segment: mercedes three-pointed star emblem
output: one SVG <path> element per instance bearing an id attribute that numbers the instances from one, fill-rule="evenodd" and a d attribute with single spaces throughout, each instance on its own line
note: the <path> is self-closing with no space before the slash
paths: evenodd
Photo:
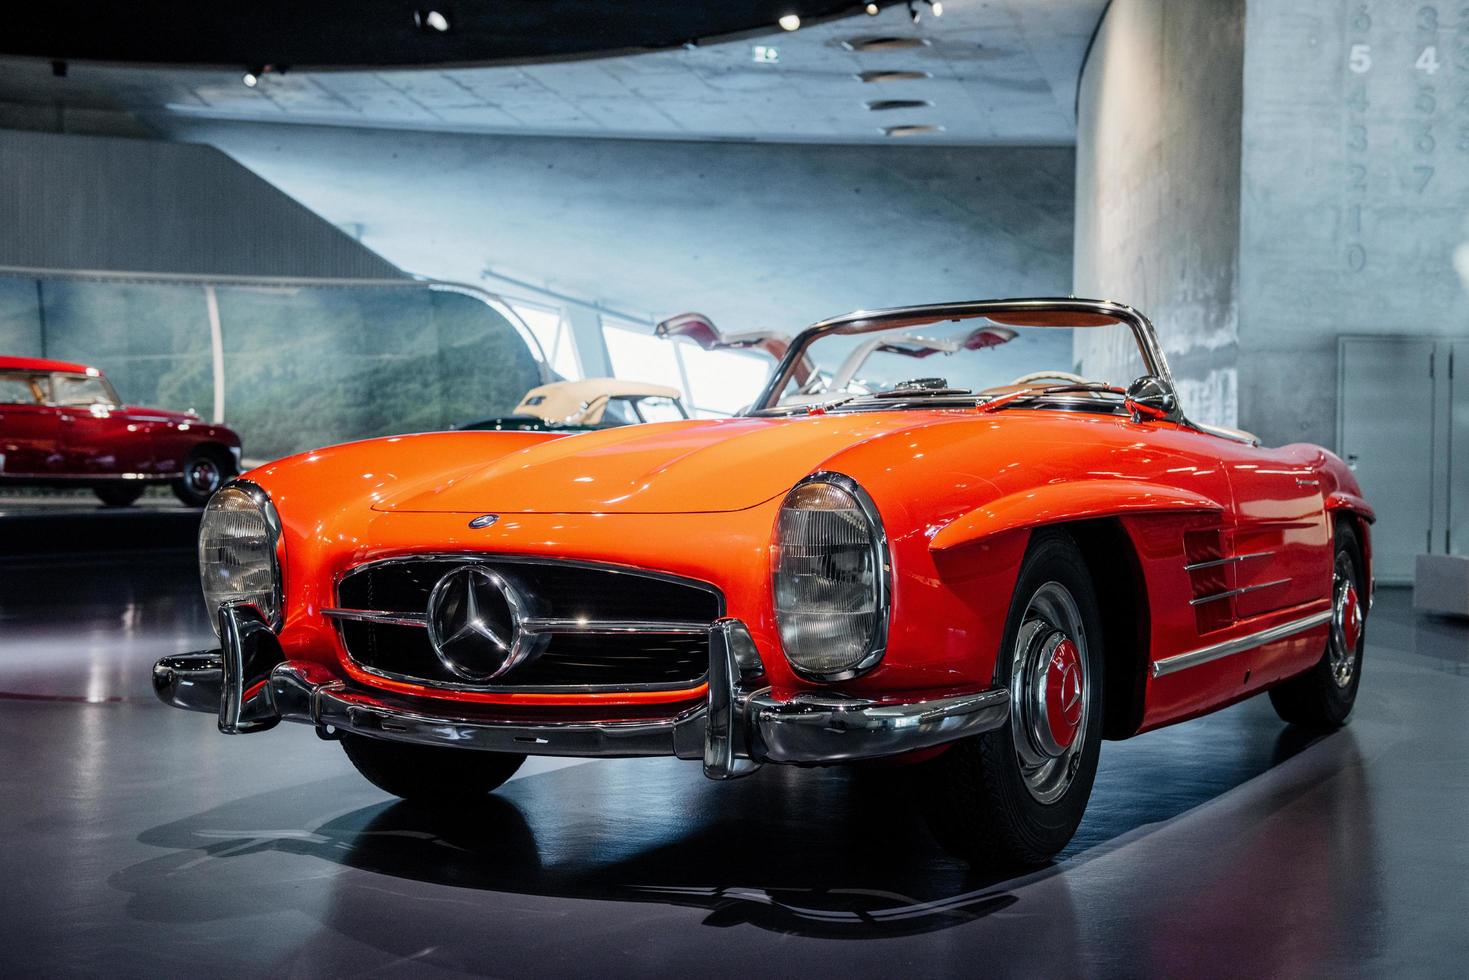
<path id="1" fill-rule="evenodd" d="M 426 611 L 429 639 L 441 662 L 456 675 L 471 682 L 484 683 L 500 677 L 525 659 L 529 648 L 523 641 L 522 622 L 526 605 L 514 587 L 492 569 L 468 563 L 452 570 L 439 579 L 430 594 Z"/>

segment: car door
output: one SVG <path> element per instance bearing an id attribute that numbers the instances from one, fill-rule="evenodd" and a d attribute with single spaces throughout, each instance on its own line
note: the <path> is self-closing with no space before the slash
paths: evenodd
<path id="1" fill-rule="evenodd" d="M 58 419 L 55 409 L 41 402 L 41 391 L 32 375 L 24 372 L 2 372 L 0 376 L 0 475 L 43 475 L 54 472 L 59 459 L 58 434 Z"/>
<path id="2" fill-rule="evenodd" d="M 1242 445 L 1228 450 L 1227 469 L 1235 504 L 1232 550 L 1236 559 L 1232 589 L 1236 618 L 1242 620 L 1311 603 L 1329 596 L 1332 562 L 1330 529 L 1326 517 L 1321 479 L 1322 450 L 1314 446 L 1296 445 L 1274 450 Z"/>
<path id="3" fill-rule="evenodd" d="M 149 472 L 152 467 L 152 451 L 149 425 L 133 419 L 115 400 L 100 379 L 81 375 L 56 374 L 51 377 L 51 400 L 58 412 L 59 436 L 65 470 L 70 475 L 99 475 L 103 476 Z"/>

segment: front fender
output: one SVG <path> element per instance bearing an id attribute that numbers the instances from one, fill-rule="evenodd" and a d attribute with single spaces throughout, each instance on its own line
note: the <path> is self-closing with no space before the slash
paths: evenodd
<path id="1" fill-rule="evenodd" d="M 1041 485 L 998 498 L 963 514 L 939 530 L 930 540 L 929 549 L 936 552 L 948 551 L 975 543 L 998 533 L 1064 522 L 1117 516 L 1141 512 L 1222 512 L 1224 505 L 1208 497 L 1188 490 L 1128 479 L 1087 479 Z"/>

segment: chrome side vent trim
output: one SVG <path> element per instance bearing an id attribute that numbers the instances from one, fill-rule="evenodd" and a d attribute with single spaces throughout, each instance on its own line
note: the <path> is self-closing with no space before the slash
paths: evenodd
<path id="1" fill-rule="evenodd" d="M 1190 599 L 1190 605 L 1195 606 L 1225 599 L 1265 589 L 1289 584 L 1292 579 L 1287 578 L 1243 587 L 1235 588 Z"/>

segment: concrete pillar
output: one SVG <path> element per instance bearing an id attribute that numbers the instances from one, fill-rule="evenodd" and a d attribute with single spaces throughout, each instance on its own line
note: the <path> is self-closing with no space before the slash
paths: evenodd
<path id="1" fill-rule="evenodd" d="M 1226 425 L 1236 424 L 1237 291 L 1244 0 L 1113 0 L 1100 27 L 1082 74 L 1079 96 L 1074 285 L 1076 295 L 1116 300 L 1137 306 L 1155 320 L 1187 412 L 1200 421 Z M 1086 375 L 1117 380 L 1124 368 L 1085 331 L 1078 331 L 1076 357 Z"/>
<path id="2" fill-rule="evenodd" d="M 580 368 L 584 377 L 607 377 L 613 374 L 602 328 L 601 317 L 598 311 L 594 308 L 569 302 L 565 308 L 567 320 Z"/>

